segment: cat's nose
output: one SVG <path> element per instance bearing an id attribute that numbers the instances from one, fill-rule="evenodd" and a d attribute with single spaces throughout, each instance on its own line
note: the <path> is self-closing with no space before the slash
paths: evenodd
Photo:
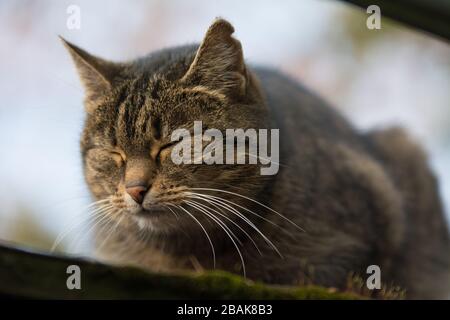
<path id="1" fill-rule="evenodd" d="M 134 186 L 126 187 L 126 191 L 133 199 L 135 201 L 139 204 L 142 204 L 143 201 L 146 193 L 147 193 L 148 189 L 149 188 L 143 185 L 136 185 Z"/>

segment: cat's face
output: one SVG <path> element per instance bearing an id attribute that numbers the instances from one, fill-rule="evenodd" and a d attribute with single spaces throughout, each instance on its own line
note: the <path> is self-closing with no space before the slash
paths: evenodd
<path id="1" fill-rule="evenodd" d="M 71 44 L 67 45 L 77 65 L 87 90 L 86 106 L 87 116 L 81 144 L 86 179 L 92 193 L 98 202 L 98 211 L 108 215 L 111 220 L 154 231 L 167 232 L 187 227 L 205 218 L 205 211 L 233 220 L 233 213 L 225 208 L 226 200 L 238 203 L 240 199 L 232 199 L 230 191 L 251 197 L 261 190 L 265 179 L 259 175 L 260 165 L 190 164 L 174 164 L 171 154 L 177 143 L 171 140 L 172 133 L 177 129 L 186 128 L 194 139 L 194 121 L 202 121 L 203 130 L 214 128 L 223 131 L 235 128 L 267 128 L 265 109 L 253 80 L 245 67 L 239 42 L 231 37 L 232 27 L 221 19 L 211 26 L 198 50 L 193 50 L 190 56 L 167 62 L 164 71 L 147 72 L 125 65 L 113 64 L 90 55 Z"/>

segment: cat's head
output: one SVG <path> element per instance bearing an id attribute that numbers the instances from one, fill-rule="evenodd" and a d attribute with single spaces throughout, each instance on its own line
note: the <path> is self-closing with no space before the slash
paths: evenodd
<path id="1" fill-rule="evenodd" d="M 185 128 L 192 132 L 194 121 L 202 121 L 203 129 L 212 128 L 223 130 L 233 128 L 268 128 L 266 110 L 256 81 L 245 65 L 241 45 L 232 35 L 234 29 L 228 22 L 218 19 L 211 25 L 200 45 L 165 50 L 129 63 L 114 63 L 94 56 L 68 42 L 64 41 L 75 62 L 86 91 L 85 107 L 87 115 L 81 145 L 86 180 L 99 205 L 99 212 L 107 213 L 114 220 L 130 221 L 153 230 L 166 231 L 184 228 L 196 223 L 195 219 L 205 218 L 204 210 L 212 209 L 234 219 L 233 213 L 225 207 L 229 204 L 219 198 L 239 203 L 242 198 L 233 196 L 229 191 L 253 198 L 263 188 L 265 179 L 260 174 L 260 165 L 190 164 L 175 164 L 171 158 L 171 152 L 177 143 L 170 142 L 172 133 L 175 129 Z"/>

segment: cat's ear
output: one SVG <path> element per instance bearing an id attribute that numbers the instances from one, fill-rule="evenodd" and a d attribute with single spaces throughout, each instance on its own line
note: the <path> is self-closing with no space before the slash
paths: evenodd
<path id="1" fill-rule="evenodd" d="M 86 92 L 86 96 L 87 108 L 89 109 L 90 102 L 94 102 L 97 101 L 106 95 L 112 88 L 120 74 L 122 67 L 120 64 L 111 62 L 90 54 L 84 50 L 60 37 L 64 45 L 69 52 L 74 62 Z"/>
<path id="2" fill-rule="evenodd" d="M 197 51 L 194 59 L 188 70 L 181 80 L 183 82 L 189 85 L 200 85 L 218 91 L 227 95 L 241 96 L 245 94 L 248 78 L 247 71 L 245 65 L 241 43 L 232 36 L 234 29 L 230 23 L 222 19 L 216 19 L 209 28 L 202 42 Z"/>

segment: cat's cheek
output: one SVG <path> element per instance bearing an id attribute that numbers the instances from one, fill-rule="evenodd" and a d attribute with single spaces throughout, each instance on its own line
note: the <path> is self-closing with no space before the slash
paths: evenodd
<path id="1" fill-rule="evenodd" d="M 85 173 L 86 181 L 92 194 L 98 199 L 100 199 L 106 197 L 109 193 L 103 184 L 101 183 L 102 179 L 93 172 L 88 170 L 86 170 L 86 175 Z"/>
<path id="2" fill-rule="evenodd" d="M 110 170 L 104 170 L 104 167 L 100 170 L 96 170 L 96 168 L 90 167 L 87 165 L 85 174 L 87 182 L 90 188 L 92 193 L 97 197 L 105 197 L 116 193 L 120 184 L 123 169 L 122 171 L 120 168 L 114 168 Z"/>
<path id="3" fill-rule="evenodd" d="M 89 184 L 90 190 L 93 195 L 98 199 L 102 199 L 102 198 L 106 197 L 107 193 L 105 189 L 99 184 Z"/>
<path id="4" fill-rule="evenodd" d="M 119 163 L 109 154 L 101 152 L 93 152 L 88 154 L 86 160 L 86 164 L 87 168 L 100 174 L 109 175 L 107 174 L 113 175 L 120 167 Z"/>

